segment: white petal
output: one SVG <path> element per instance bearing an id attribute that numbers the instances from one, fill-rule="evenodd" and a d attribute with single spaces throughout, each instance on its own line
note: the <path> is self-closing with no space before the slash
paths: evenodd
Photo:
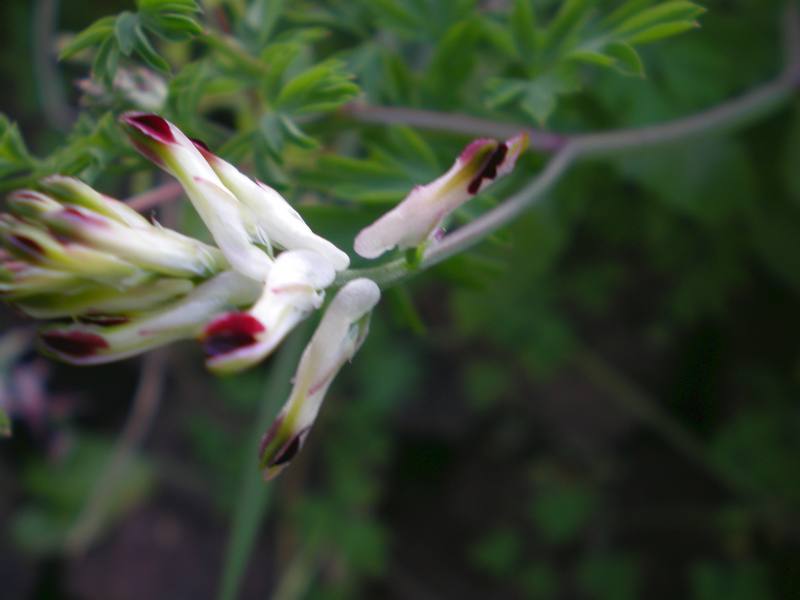
<path id="1" fill-rule="evenodd" d="M 493 181 L 511 171 L 519 154 L 527 144 L 527 135 L 521 134 L 504 142 L 482 139 L 471 142 L 462 152 L 451 168 L 443 175 L 429 184 L 415 187 L 403 201 L 357 235 L 354 245 L 356 252 L 363 257 L 373 259 L 396 247 L 402 249 L 416 247 L 428 240 L 435 232 L 444 218 L 486 187 Z"/>
<path id="2" fill-rule="evenodd" d="M 336 270 L 345 270 L 349 265 L 349 257 L 330 242 L 314 233 L 297 212 L 277 191 L 262 182 L 256 182 L 241 172 L 229 163 L 200 146 L 200 151 L 227 188 L 251 211 L 256 222 L 272 242 L 285 249 L 304 249 L 313 250 L 326 257 Z"/>

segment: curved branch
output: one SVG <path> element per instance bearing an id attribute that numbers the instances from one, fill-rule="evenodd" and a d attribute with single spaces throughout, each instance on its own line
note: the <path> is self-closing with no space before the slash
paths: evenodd
<path id="1" fill-rule="evenodd" d="M 369 277 L 383 287 L 391 285 L 476 244 L 540 200 L 560 179 L 578 159 L 596 158 L 668 144 L 702 135 L 737 129 L 783 106 L 794 94 L 800 82 L 800 26 L 796 14 L 787 19 L 787 66 L 778 78 L 739 97 L 697 114 L 657 125 L 614 131 L 537 139 L 560 139 L 552 148 L 555 153 L 545 168 L 525 187 L 498 206 L 428 247 L 419 265 L 412 266 L 400 258 L 376 267 L 349 270 L 340 274 L 336 283 L 343 283 L 357 277 Z M 492 134 L 503 138 L 509 133 L 508 124 L 495 124 L 493 131 L 489 122 L 459 115 L 441 115 L 403 109 L 384 109 L 367 111 L 361 110 L 354 113 L 359 119 L 365 115 L 389 117 L 386 122 L 401 122 L 464 133 L 474 124 L 473 134 Z"/>

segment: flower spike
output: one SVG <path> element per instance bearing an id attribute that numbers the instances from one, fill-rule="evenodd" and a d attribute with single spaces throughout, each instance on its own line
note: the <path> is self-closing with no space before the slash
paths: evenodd
<path id="1" fill-rule="evenodd" d="M 280 253 L 271 270 L 261 297 L 249 311 L 223 314 L 205 327 L 202 339 L 208 358 L 206 363 L 209 369 L 217 373 L 232 373 L 251 366 L 267 357 L 294 327 L 321 305 L 324 297 L 322 290 L 332 284 L 335 277 L 334 269 L 325 258 L 310 250 L 293 250 Z"/>
<path id="2" fill-rule="evenodd" d="M 185 296 L 153 312 L 132 318 L 111 319 L 111 325 L 102 319 L 96 319 L 100 324 L 90 324 L 56 325 L 45 328 L 40 332 L 42 350 L 49 355 L 74 365 L 90 365 L 101 364 L 127 358 L 175 341 L 195 337 L 212 315 L 233 307 L 246 305 L 258 298 L 259 284 L 235 271 L 225 271 L 196 287 Z"/>
<path id="3" fill-rule="evenodd" d="M 361 231 L 356 238 L 354 247 L 357 253 L 366 258 L 376 258 L 395 247 L 403 249 L 416 247 L 424 243 L 434 235 L 444 219 L 456 209 L 496 180 L 512 170 L 519 155 L 528 145 L 527 134 L 521 133 L 504 142 L 487 139 L 479 139 L 472 142 L 464 149 L 449 171 L 429 184 L 415 187 L 403 201 L 372 224 Z"/>
<path id="4" fill-rule="evenodd" d="M 252 213 L 257 226 L 263 231 L 271 242 L 286 250 L 301 249 L 313 250 L 328 259 L 336 270 L 345 270 L 349 265 L 349 257 L 328 240 L 315 234 L 293 207 L 275 190 L 262 182 L 253 180 L 226 161 L 210 152 L 205 144 L 195 140 L 195 145 L 224 184 Z"/>
<path id="5" fill-rule="evenodd" d="M 260 452 L 261 465 L 265 479 L 271 479 L 281 472 L 301 449 L 317 415 L 328 388 L 343 364 L 352 359 L 367 335 L 370 312 L 380 299 L 380 290 L 372 280 L 362 278 L 346 283 L 334 298 L 302 355 L 294 380 L 293 391 L 261 443 Z"/>
<path id="6" fill-rule="evenodd" d="M 129 112 L 122 115 L 121 121 L 126 126 L 135 147 L 146 157 L 178 179 L 198 213 L 232 267 L 246 276 L 259 281 L 265 281 L 272 262 L 268 255 L 254 245 L 250 232 L 253 228 L 251 215 L 226 188 L 189 138 L 172 123 L 155 114 Z"/>

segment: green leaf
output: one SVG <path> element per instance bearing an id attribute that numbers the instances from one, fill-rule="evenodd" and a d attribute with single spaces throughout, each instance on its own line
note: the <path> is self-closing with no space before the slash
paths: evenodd
<path id="1" fill-rule="evenodd" d="M 82 50 L 94 46 L 100 45 L 114 34 L 116 21 L 116 17 L 110 16 L 98 20 L 80 33 L 64 47 L 60 54 L 59 58 L 62 60 L 70 58 Z"/>
<path id="2" fill-rule="evenodd" d="M 274 102 L 281 90 L 284 76 L 290 66 L 298 57 L 302 50 L 302 45 L 295 42 L 272 43 L 261 55 L 261 62 L 266 65 L 265 73 L 262 80 L 262 84 L 261 88 L 267 97 Z"/>
<path id="3" fill-rule="evenodd" d="M 285 131 L 281 121 L 281 117 L 279 113 L 272 112 L 263 116 L 259 123 L 259 132 L 271 156 L 278 162 L 282 162 L 283 151 L 285 144 Z"/>
<path id="4" fill-rule="evenodd" d="M 691 2 L 679 1 L 665 2 L 645 10 L 627 19 L 612 31 L 613 35 L 619 36 L 647 28 L 655 24 L 664 24 L 665 22 L 684 21 L 692 19 L 703 13 L 705 9 Z"/>
<path id="5" fill-rule="evenodd" d="M 299 74 L 290 80 L 282 89 L 275 103 L 276 107 L 286 112 L 295 113 L 326 112 L 334 109 L 355 97 L 359 91 L 358 86 L 350 81 L 350 76 L 343 71 L 343 62 L 333 59 L 319 64 Z"/>
<path id="6" fill-rule="evenodd" d="M 117 18 L 115 24 L 115 34 L 120 51 L 126 56 L 130 56 L 135 44 L 136 30 L 139 24 L 139 16 L 127 11 L 120 14 Z"/>
<path id="7" fill-rule="evenodd" d="M 180 41 L 188 39 L 203 32 L 203 28 L 193 16 L 201 11 L 199 5 L 193 0 L 175 0 L 171 1 L 151 0 L 139 0 L 137 3 L 141 26 L 157 36 L 174 41 Z"/>
<path id="8" fill-rule="evenodd" d="M 465 89 L 465 85 L 473 71 L 478 53 L 476 49 L 476 44 L 479 38 L 480 28 L 474 19 L 457 23 L 450 28 L 436 46 L 432 57 L 425 74 L 425 82 L 429 92 L 431 102 L 441 107 L 454 107 L 458 105 L 458 99 Z"/>
<path id="9" fill-rule="evenodd" d="M 606 67 L 610 67 L 616 64 L 616 59 L 613 57 L 598 51 L 582 50 L 579 49 L 568 53 L 567 58 L 595 65 Z"/>
<path id="10" fill-rule="evenodd" d="M 536 59 L 538 52 L 538 47 L 540 42 L 539 35 L 536 25 L 536 19 L 532 0 L 515 0 L 512 10 L 509 16 L 509 26 L 519 57 L 526 61 L 532 61 Z"/>
<path id="11" fill-rule="evenodd" d="M 6 177 L 12 174 L 31 169 L 35 166 L 36 161 L 28 152 L 17 125 L 9 121 L 4 115 L 0 113 L 0 178 Z"/>
<path id="12" fill-rule="evenodd" d="M 270 38 L 276 24 L 284 9 L 285 0 L 253 0 L 248 8 L 245 18 L 245 22 L 250 28 L 258 33 L 258 40 L 259 46 L 264 46 Z"/>
<path id="13" fill-rule="evenodd" d="M 554 47 L 558 45 L 562 45 L 573 36 L 587 15 L 586 6 L 587 0 L 565 0 L 561 5 L 560 9 L 553 21 L 548 25 L 545 36 L 545 45 L 548 47 Z"/>
<path id="14" fill-rule="evenodd" d="M 644 67 L 639 55 L 633 47 L 628 44 L 621 42 L 615 42 L 608 45 L 605 49 L 606 53 L 616 59 L 615 68 L 624 74 L 644 77 Z"/>
<path id="15" fill-rule="evenodd" d="M 193 14 L 203 12 L 196 0 L 137 0 L 137 6 L 140 11 L 147 13 L 172 12 L 182 14 Z"/>
<path id="16" fill-rule="evenodd" d="M 169 64 L 159 55 L 153 47 L 141 26 L 135 27 L 135 36 L 134 47 L 137 53 L 147 65 L 156 70 L 168 74 L 170 70 Z"/>
<path id="17" fill-rule="evenodd" d="M 182 41 L 203 33 L 204 30 L 201 24 L 193 18 L 182 15 L 163 15 L 158 17 L 152 25 L 148 24 L 157 34 L 167 39 L 174 41 Z"/>
<path id="18" fill-rule="evenodd" d="M 625 40 L 629 45 L 641 45 L 677 35 L 699 27 L 698 23 L 694 21 L 679 21 L 677 22 L 663 23 L 637 33 L 626 37 Z"/>
<path id="19" fill-rule="evenodd" d="M 287 140 L 292 143 L 302 148 L 309 149 L 317 148 L 320 144 L 314 138 L 304 133 L 290 117 L 284 114 L 279 114 L 279 124 Z"/>
<path id="20" fill-rule="evenodd" d="M 111 88 L 118 64 L 119 56 L 119 50 L 113 37 L 108 37 L 101 45 L 93 60 L 92 69 L 93 77 L 99 81 L 107 88 Z"/>
<path id="21" fill-rule="evenodd" d="M 600 24 L 605 29 L 611 26 L 617 25 L 623 22 L 630 17 L 639 13 L 652 3 L 652 0 L 627 0 L 607 16 L 601 20 Z"/>

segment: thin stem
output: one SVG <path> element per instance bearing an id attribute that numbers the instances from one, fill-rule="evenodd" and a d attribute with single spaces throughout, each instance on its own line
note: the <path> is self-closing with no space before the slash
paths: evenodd
<path id="1" fill-rule="evenodd" d="M 793 95 L 798 85 L 800 69 L 795 66 L 799 61 L 792 60 L 789 67 L 776 79 L 744 95 L 692 116 L 653 126 L 568 137 L 543 170 L 533 178 L 527 186 L 504 202 L 475 220 L 428 247 L 420 264 L 412 269 L 404 260 L 395 260 L 376 267 L 349 270 L 339 275 L 338 284 L 359 277 L 373 278 L 382 288 L 396 283 L 417 272 L 433 266 L 451 256 L 472 247 L 498 229 L 514 220 L 519 214 L 541 200 L 576 162 L 583 159 L 610 157 L 623 152 L 629 152 L 690 139 L 700 135 L 708 135 L 736 129 L 783 106 Z"/>
<path id="2" fill-rule="evenodd" d="M 182 195 L 183 191 L 181 185 L 175 181 L 170 181 L 144 193 L 132 197 L 126 201 L 129 206 L 137 211 L 144 212 L 160 205 L 179 199 Z"/>
<path id="3" fill-rule="evenodd" d="M 342 114 L 355 120 L 368 123 L 389 124 L 400 124 L 461 134 L 507 138 L 523 131 L 529 134 L 531 148 L 544 152 L 553 152 L 562 147 L 568 138 L 566 135 L 532 128 L 513 123 L 498 122 L 468 115 L 430 111 L 410 108 L 370 106 L 362 103 L 351 103 L 342 108 Z"/>
<path id="4" fill-rule="evenodd" d="M 569 142 L 582 157 L 599 156 L 608 156 L 620 152 L 644 149 L 651 146 L 662 145 L 685 140 L 702 135 L 714 134 L 739 128 L 783 105 L 794 93 L 796 85 L 794 79 L 782 74 L 780 77 L 744 95 L 697 114 L 658 125 L 600 133 L 585 134 L 573 136 Z"/>

